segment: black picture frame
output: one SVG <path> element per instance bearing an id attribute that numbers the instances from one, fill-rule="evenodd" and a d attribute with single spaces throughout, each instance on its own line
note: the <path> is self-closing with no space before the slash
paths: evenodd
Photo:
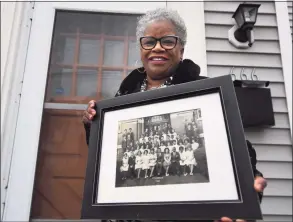
<path id="1" fill-rule="evenodd" d="M 250 159 L 245 138 L 233 82 L 230 75 L 196 81 L 145 92 L 141 92 L 102 101 L 97 103 L 97 118 L 92 122 L 87 166 L 81 215 L 81 219 L 108 219 L 131 220 L 214 220 L 219 219 L 224 216 L 235 219 L 239 218 L 249 220 L 255 220 L 262 219 L 262 215 L 258 196 L 253 186 L 254 180 Z M 97 188 L 99 177 L 99 172 L 101 157 L 101 145 L 102 131 L 104 123 L 104 116 L 105 112 L 131 107 L 162 102 L 176 99 L 209 94 L 210 93 L 219 92 L 220 96 L 231 155 L 231 158 L 239 196 L 239 200 L 235 201 L 202 201 L 165 203 L 114 204 L 97 204 L 95 200 L 99 194 Z"/>

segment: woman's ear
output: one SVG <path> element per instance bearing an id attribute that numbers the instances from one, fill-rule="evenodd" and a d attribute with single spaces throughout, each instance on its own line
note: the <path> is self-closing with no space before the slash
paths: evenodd
<path id="1" fill-rule="evenodd" d="M 180 53 L 180 60 L 182 61 L 183 60 L 184 48 L 181 48 Z"/>

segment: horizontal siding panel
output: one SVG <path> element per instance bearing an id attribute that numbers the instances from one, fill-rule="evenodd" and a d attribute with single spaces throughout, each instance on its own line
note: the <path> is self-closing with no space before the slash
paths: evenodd
<path id="1" fill-rule="evenodd" d="M 245 54 L 239 53 L 217 52 L 209 52 L 208 51 L 207 56 L 208 65 L 219 65 L 240 66 L 244 66 L 253 67 L 255 66 L 260 67 L 264 67 L 281 68 L 282 66 L 281 59 L 279 55 L 271 55 Z"/>
<path id="2" fill-rule="evenodd" d="M 285 196 L 292 197 L 292 180 L 271 179 L 267 179 L 267 184 L 268 184 L 264 192 L 264 195 L 267 196 Z"/>
<path id="3" fill-rule="evenodd" d="M 269 161 L 292 162 L 292 146 L 288 145 L 271 145 L 268 144 L 264 145 L 253 145 L 257 154 L 257 157 L 258 161 Z"/>
<path id="4" fill-rule="evenodd" d="M 214 25 L 206 24 L 205 28 L 206 38 L 220 38 L 228 40 L 228 31 L 233 27 L 230 25 Z M 255 27 L 253 31 L 254 31 L 254 37 L 256 41 L 259 40 L 273 40 L 278 41 L 278 32 L 277 27 Z"/>
<path id="5" fill-rule="evenodd" d="M 247 138 L 251 143 L 255 144 L 259 144 L 264 145 L 262 144 L 287 145 L 292 145 L 291 142 L 290 138 L 291 138 L 289 129 L 285 129 L 265 128 L 248 128 L 246 129 L 245 130 L 245 134 Z"/>
<path id="6" fill-rule="evenodd" d="M 257 164 L 257 168 L 262 174 L 263 172 L 264 177 L 270 179 L 268 178 L 275 179 L 292 179 L 292 162 L 269 162 L 259 161 Z"/>
<path id="7" fill-rule="evenodd" d="M 225 13 L 209 12 L 205 12 L 205 23 L 208 24 L 224 24 L 231 25 L 231 27 L 235 24 L 234 20 L 232 17 L 233 13 Z M 255 25 L 256 27 L 260 26 L 271 27 L 277 27 L 277 23 L 275 15 L 263 15 L 261 14 L 257 16 L 257 21 Z"/>
<path id="8" fill-rule="evenodd" d="M 257 76 L 259 80 L 275 82 L 284 82 L 282 70 L 281 68 L 256 68 L 255 73 Z M 216 77 L 229 74 L 232 66 L 230 64 L 227 66 L 220 66 L 222 65 L 216 66 L 218 65 L 212 66 L 210 64 L 207 68 L 207 72 L 209 77 Z M 237 79 L 240 79 L 240 75 L 242 67 L 242 65 L 239 66 L 241 67 L 235 67 L 233 71 L 233 72 L 237 77 Z M 253 68 L 246 68 L 245 71 L 249 77 L 251 80 L 250 76 L 251 72 L 252 72 Z M 254 67 L 256 66 L 252 66 L 250 67 Z"/>
<path id="9" fill-rule="evenodd" d="M 264 222 L 262 221 L 271 222 L 291 222 L 293 221 L 293 217 L 292 216 L 284 215 L 263 215 L 263 220 L 259 221 L 256 222 Z"/>
<path id="10" fill-rule="evenodd" d="M 264 196 L 263 199 L 261 206 L 262 212 L 263 214 L 267 214 L 292 215 L 292 197 L 268 197 Z M 280 222 L 279 220 L 278 222 Z"/>
<path id="11" fill-rule="evenodd" d="M 291 0 L 289 0 L 291 1 L 287 0 L 288 7 L 293 7 L 293 4 Z"/>
<path id="12" fill-rule="evenodd" d="M 249 53 L 266 53 L 279 54 L 280 52 L 280 47 L 278 42 L 276 41 L 259 41 L 259 40 L 254 42 L 253 47 L 251 47 L 247 49 L 239 49 L 235 47 L 229 42 L 225 39 L 206 39 L 207 52 L 208 51 L 213 51 L 230 52 Z"/>
<path id="13" fill-rule="evenodd" d="M 212 11 L 229 12 L 234 13 L 239 5 L 239 2 L 228 2 L 225 1 L 221 2 L 205 2 L 204 7 L 205 11 Z M 269 2 L 253 2 L 256 3 L 260 3 L 261 5 L 259 8 L 258 12 L 259 14 L 266 13 L 275 13 L 275 8 L 273 3 Z"/>
<path id="14" fill-rule="evenodd" d="M 286 97 L 285 88 L 283 83 L 276 83 L 272 82 L 274 83 L 269 83 L 271 84 L 267 87 L 271 89 L 271 93 L 272 97 Z"/>
<path id="15" fill-rule="evenodd" d="M 273 110 L 275 112 L 287 113 L 288 111 L 287 107 L 286 100 L 285 98 L 272 98 Z"/>
<path id="16" fill-rule="evenodd" d="M 288 115 L 287 113 L 274 113 L 275 122 L 275 126 L 273 127 L 278 128 L 280 128 L 289 129 L 290 127 Z"/>
<path id="17" fill-rule="evenodd" d="M 293 17 L 292 13 L 289 13 L 289 20 L 292 21 L 293 20 L 292 17 Z"/>

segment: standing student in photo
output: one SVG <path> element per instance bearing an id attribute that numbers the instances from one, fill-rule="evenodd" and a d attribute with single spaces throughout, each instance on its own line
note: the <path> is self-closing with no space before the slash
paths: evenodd
<path id="1" fill-rule="evenodd" d="M 199 147 L 199 143 L 196 142 L 195 139 L 192 139 L 192 143 L 191 144 L 193 152 L 194 151 Z"/>
<path id="2" fill-rule="evenodd" d="M 163 163 L 165 170 L 165 175 L 168 176 L 169 176 L 169 168 L 171 164 L 171 157 L 170 150 L 167 146 L 164 151 L 164 163 Z"/>
<path id="3" fill-rule="evenodd" d="M 129 168 L 129 162 L 128 164 L 129 158 L 127 153 L 124 153 L 122 160 L 122 164 L 120 168 L 120 169 L 122 176 L 122 180 L 126 180 L 127 178 L 127 176 Z"/>
<path id="4" fill-rule="evenodd" d="M 148 178 L 148 173 L 147 175 L 149 168 L 149 164 L 150 158 L 148 152 L 149 154 L 148 150 L 144 150 L 144 152 L 142 156 L 142 170 L 146 171 L 145 172 L 145 178 Z"/>
<path id="5" fill-rule="evenodd" d="M 171 164 L 170 166 L 172 175 L 177 175 L 179 176 L 180 174 L 180 170 L 179 172 L 180 166 L 180 162 L 179 164 L 180 159 L 180 155 L 179 154 L 176 150 L 176 147 L 174 147 L 172 148 L 171 159 Z"/>
<path id="6" fill-rule="evenodd" d="M 185 176 L 187 175 L 186 170 L 186 154 L 184 150 L 184 147 L 182 146 L 179 147 L 180 163 L 180 174 Z"/>
<path id="7" fill-rule="evenodd" d="M 139 180 L 141 170 L 142 168 L 143 161 L 142 157 L 142 153 L 143 152 L 139 151 L 138 152 L 135 159 L 135 169 L 137 172 L 137 177 Z"/>
<path id="8" fill-rule="evenodd" d="M 131 179 L 135 178 L 135 156 L 133 151 L 132 153 L 131 151 L 130 156 L 128 160 L 129 168 L 129 175 Z"/>
<path id="9" fill-rule="evenodd" d="M 192 150 L 192 148 L 190 144 L 185 148 L 187 148 L 186 155 L 186 164 L 189 168 L 190 170 L 190 175 L 193 175 L 193 169 L 195 164 L 195 160 L 194 153 Z"/>
<path id="10" fill-rule="evenodd" d="M 156 170 L 156 172 L 157 176 L 161 176 L 163 164 L 164 162 L 164 155 L 162 153 L 161 148 L 158 148 L 156 154 L 157 159 L 155 168 Z"/>
<path id="11" fill-rule="evenodd" d="M 153 174 L 155 167 L 157 159 L 157 157 L 155 153 L 154 149 L 153 147 L 150 151 L 149 158 L 149 167 L 151 172 L 150 173 L 150 177 L 154 176 L 153 175 Z"/>
<path id="12" fill-rule="evenodd" d="M 125 153 L 127 148 L 127 141 L 126 136 L 123 136 L 122 143 L 122 152 Z"/>

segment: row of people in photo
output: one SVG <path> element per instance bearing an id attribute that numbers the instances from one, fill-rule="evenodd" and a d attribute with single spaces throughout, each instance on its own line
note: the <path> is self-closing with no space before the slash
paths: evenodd
<path id="1" fill-rule="evenodd" d="M 187 170 L 189 171 L 189 175 L 193 176 L 193 169 L 195 165 L 197 165 L 195 157 L 195 149 L 191 148 L 193 147 L 189 143 L 187 147 L 181 146 L 178 147 L 178 152 L 176 147 L 172 147 L 171 149 L 166 146 L 162 152 L 161 148 L 153 149 L 155 148 L 125 152 L 122 159 L 120 169 L 122 180 L 124 180 L 130 177 L 132 178 L 136 175 L 139 179 L 142 170 L 144 173 L 144 177 L 146 178 L 155 176 L 153 172 L 156 172 L 156 176 L 162 176 L 163 171 L 164 169 L 164 176 L 169 176 L 169 174 L 176 175 L 180 176 L 181 175 L 187 176 Z"/>
<path id="2" fill-rule="evenodd" d="M 136 153 L 139 149 L 142 153 L 146 148 L 149 152 L 149 149 L 153 148 L 156 151 L 157 148 L 161 148 L 161 150 L 164 150 L 167 146 L 170 150 L 171 149 L 175 147 L 177 152 L 179 152 L 179 147 L 182 146 L 185 148 L 188 144 L 191 144 L 192 149 L 196 149 L 199 145 L 199 141 L 198 143 L 199 138 L 193 138 L 192 136 L 191 141 L 191 143 L 190 142 L 189 138 L 186 138 L 183 142 L 183 139 L 178 139 L 180 140 L 175 139 L 173 140 L 159 141 L 155 140 L 153 141 L 149 140 L 148 142 L 139 143 L 139 141 L 137 141 L 133 146 L 133 143 L 131 141 L 130 144 L 124 143 L 122 143 L 122 148 L 123 152 L 135 151 Z"/>

